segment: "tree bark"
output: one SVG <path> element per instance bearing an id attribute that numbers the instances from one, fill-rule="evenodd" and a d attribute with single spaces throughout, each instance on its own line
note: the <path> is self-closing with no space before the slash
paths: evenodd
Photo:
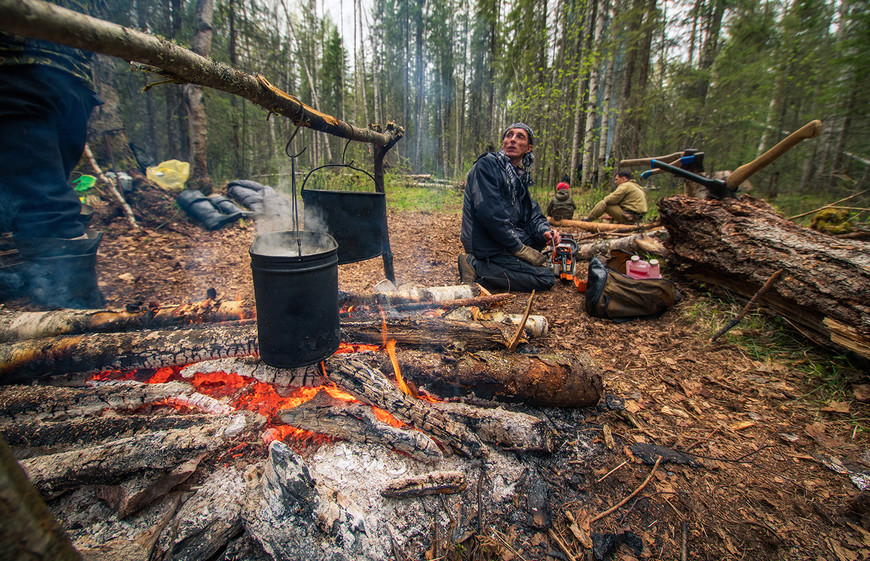
<path id="1" fill-rule="evenodd" d="M 185 100 L 188 112 L 188 118 L 191 164 L 189 186 L 202 192 L 207 195 L 211 194 L 213 190 L 213 184 L 208 171 L 207 158 L 207 121 L 202 88 L 191 84 L 184 87 Z M 196 6 L 194 29 L 195 33 L 192 42 L 192 52 L 205 58 L 210 57 L 214 0 L 198 0 Z"/>
<path id="2" fill-rule="evenodd" d="M 747 298 L 752 297 L 776 269 L 782 268 L 785 272 L 764 297 L 765 303 L 818 341 L 870 358 L 870 252 L 865 242 L 839 239 L 797 225 L 784 218 L 764 202 L 744 196 L 738 201 L 720 201 L 677 196 L 662 200 L 659 204 L 662 222 L 670 234 L 666 244 L 671 251 L 670 261 L 691 278 L 723 287 Z"/>

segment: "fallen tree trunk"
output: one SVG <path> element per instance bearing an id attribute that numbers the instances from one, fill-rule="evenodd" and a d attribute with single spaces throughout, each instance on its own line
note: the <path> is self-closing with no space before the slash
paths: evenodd
<path id="1" fill-rule="evenodd" d="M 659 206 L 663 224 L 669 232 L 668 246 L 671 251 L 670 262 L 690 278 L 722 287 L 750 299 L 777 269 L 783 269 L 783 274 L 764 296 L 763 301 L 814 340 L 870 359 L 870 246 L 865 242 L 838 239 L 797 225 L 781 216 L 765 202 L 744 196 L 739 199 L 722 201 L 675 196 L 660 201 Z"/>
<path id="2" fill-rule="evenodd" d="M 617 239 L 605 239 L 578 245 L 577 255 L 580 259 L 589 260 L 598 255 L 609 255 L 611 250 L 619 250 L 633 254 L 641 252 L 652 253 L 664 257 L 669 256 L 669 251 L 662 242 L 661 239 L 666 237 L 664 228 L 653 231 Z"/>
<path id="3" fill-rule="evenodd" d="M 587 407 L 596 405 L 604 394 L 601 373 L 594 361 L 586 355 L 571 357 L 552 355 L 527 355 L 514 353 L 482 351 L 463 354 L 457 358 L 422 351 L 401 349 L 396 351 L 403 377 L 441 397 L 472 394 L 482 398 L 518 401 L 531 405 L 558 407 Z M 382 363 L 382 369 L 389 372 L 387 357 Z"/>
<path id="4" fill-rule="evenodd" d="M 255 309 L 252 302 L 203 300 L 192 304 L 159 306 L 133 310 L 84 310 L 64 309 L 36 312 L 0 312 L 0 343 L 70 334 L 129 331 L 196 324 L 225 322 L 255 318 Z"/>

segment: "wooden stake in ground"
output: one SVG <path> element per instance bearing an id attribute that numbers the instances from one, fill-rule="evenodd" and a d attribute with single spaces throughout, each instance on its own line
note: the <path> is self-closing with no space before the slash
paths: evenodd
<path id="1" fill-rule="evenodd" d="M 524 331 L 526 322 L 530 314 L 532 304 L 535 294 L 535 290 L 532 290 L 526 307 L 522 319 L 516 332 L 508 347 L 511 352 L 515 351 L 521 336 Z"/>
<path id="2" fill-rule="evenodd" d="M 726 326 L 721 329 L 711 338 L 711 342 L 714 342 L 741 321 L 751 308 L 763 295 L 783 272 L 783 269 L 779 269 L 773 273 L 759 290 L 752 298 L 735 318 L 728 322 Z"/>

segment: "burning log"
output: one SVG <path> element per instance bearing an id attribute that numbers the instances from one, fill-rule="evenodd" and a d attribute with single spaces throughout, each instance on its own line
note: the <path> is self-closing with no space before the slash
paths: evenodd
<path id="1" fill-rule="evenodd" d="M 299 406 L 279 411 L 278 415 L 282 421 L 294 427 L 346 440 L 368 443 L 378 443 L 404 453 L 421 462 L 433 464 L 443 459 L 443 455 L 437 445 L 426 435 L 418 431 L 397 428 L 379 420 L 370 406 L 357 403 L 352 403 L 335 398 L 321 390 L 309 401 Z"/>
<path id="2" fill-rule="evenodd" d="M 722 201 L 675 196 L 662 200 L 659 205 L 663 225 L 668 229 L 671 261 L 690 278 L 720 286 L 750 299 L 777 269 L 785 271 L 763 298 L 764 302 L 783 316 L 810 338 L 821 344 L 850 351 L 870 359 L 870 253 L 866 242 L 839 239 L 798 225 L 784 218 L 764 202 L 745 196 L 737 200 Z"/>
<path id="3" fill-rule="evenodd" d="M 155 431 L 139 436 L 118 439 L 107 443 L 85 448 L 20 460 L 21 465 L 30 480 L 43 496 L 50 496 L 65 490 L 87 484 L 115 483 L 133 474 L 155 469 L 171 469 L 214 448 L 222 442 L 218 432 L 226 425 L 226 419 L 214 419 L 210 423 L 197 427 L 180 430 Z"/>
<path id="4" fill-rule="evenodd" d="M 185 329 L 83 334 L 21 341 L 0 347 L 0 384 L 20 383 L 44 376 L 114 370 L 155 369 L 170 366 L 180 366 L 215 359 L 258 355 L 257 327 L 253 325 L 215 325 Z M 395 339 L 399 345 L 432 348 L 498 349 L 506 347 L 515 330 L 512 326 L 482 322 L 454 321 L 435 318 L 389 320 L 385 323 L 391 339 Z M 379 320 L 342 322 L 343 340 L 348 343 L 384 344 L 383 323 Z M 305 371 L 292 374 L 306 377 Z"/>
<path id="5" fill-rule="evenodd" d="M 0 384 L 25 382 L 42 376 L 72 373 L 87 373 L 105 370 L 128 370 L 183 365 L 210 359 L 252 355 L 258 352 L 256 326 L 222 326 L 218 327 L 177 330 L 134 332 L 104 334 L 72 335 L 19 342 L 0 347 Z"/>
<path id="6" fill-rule="evenodd" d="M 64 309 L 36 312 L 0 312 L 0 343 L 71 334 L 102 332 L 114 332 L 232 321 L 255 317 L 254 305 L 239 301 L 217 301 L 208 299 L 199 302 L 183 305 L 168 305 L 129 310 L 80 310 Z"/>
<path id="7" fill-rule="evenodd" d="M 404 478 L 393 481 L 380 492 L 382 496 L 390 498 L 402 498 L 419 497 L 440 494 L 449 494 L 461 492 L 466 486 L 465 474 L 458 471 L 439 471 L 412 477 Z"/>
<path id="8" fill-rule="evenodd" d="M 478 437 L 461 424 L 456 423 L 425 401 L 419 400 L 405 394 L 386 378 L 382 372 L 349 355 L 338 355 L 326 360 L 328 376 L 335 383 L 362 402 L 384 409 L 400 420 L 445 442 L 462 455 L 474 457 L 485 455 L 485 447 Z"/>
<path id="9" fill-rule="evenodd" d="M 33 386 L 0 386 L 0 425 L 5 430 L 10 423 L 18 423 L 51 421 L 55 422 L 88 417 L 97 417 L 104 411 L 111 408 L 117 410 L 135 410 L 149 404 L 192 393 L 192 387 L 186 383 L 173 382 L 162 384 L 147 384 L 131 382 L 122 384 L 98 385 L 94 387 L 75 388 L 67 387 Z"/>
<path id="10" fill-rule="evenodd" d="M 530 405 L 558 407 L 583 407 L 594 406 L 604 395 L 602 377 L 599 369 L 592 358 L 583 354 L 573 357 L 554 355 L 527 355 L 503 352 L 482 351 L 462 354 L 459 358 L 420 351 L 403 349 L 396 352 L 404 378 L 440 396 L 466 395 L 473 394 L 486 399 L 493 398 L 520 401 Z"/>
<path id="11" fill-rule="evenodd" d="M 204 361 L 189 365 L 180 371 L 181 376 L 185 378 L 191 378 L 197 373 L 233 373 L 265 383 L 275 385 L 279 387 L 318 387 L 329 383 L 323 375 L 320 365 L 316 364 L 294 368 L 280 368 L 267 365 L 255 356 L 220 359 Z"/>

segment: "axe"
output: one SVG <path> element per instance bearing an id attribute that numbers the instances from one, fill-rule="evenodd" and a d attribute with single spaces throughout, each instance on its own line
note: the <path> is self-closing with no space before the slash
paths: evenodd
<path id="1" fill-rule="evenodd" d="M 717 199 L 736 198 L 736 193 L 738 186 L 754 174 L 778 158 L 802 140 L 818 136 L 821 129 L 821 120 L 815 120 L 808 123 L 787 137 L 763 154 L 754 160 L 737 168 L 724 181 L 704 177 L 667 163 L 656 160 L 649 162 L 652 168 L 665 170 L 675 175 L 688 179 L 706 187 L 712 197 Z"/>

